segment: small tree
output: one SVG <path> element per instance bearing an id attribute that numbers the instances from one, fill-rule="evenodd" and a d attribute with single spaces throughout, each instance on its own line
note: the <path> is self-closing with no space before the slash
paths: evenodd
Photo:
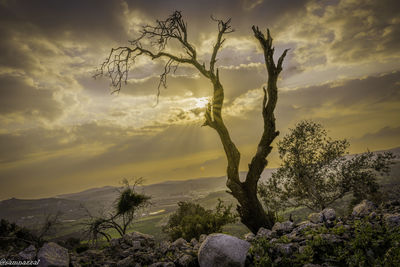
<path id="1" fill-rule="evenodd" d="M 223 203 L 220 199 L 215 210 L 207 210 L 198 204 L 190 202 L 178 202 L 179 209 L 169 218 L 167 225 L 163 227 L 163 232 L 167 233 L 170 236 L 171 240 L 175 240 L 181 237 L 189 241 L 193 238 L 199 239 L 200 234 L 209 234 L 221 231 L 223 226 L 229 223 L 232 223 L 236 221 L 236 216 L 231 213 L 232 205 L 226 206 Z"/>
<path id="2" fill-rule="evenodd" d="M 263 199 L 267 209 L 275 211 L 292 206 L 305 206 L 315 211 L 324 209 L 349 192 L 353 193 L 354 199 L 358 201 L 366 197 L 370 197 L 378 192 L 379 186 L 376 181 L 377 173 L 388 173 L 394 157 L 391 153 L 377 154 L 369 152 L 353 156 L 346 156 L 349 145 L 348 140 L 334 140 L 327 136 L 326 132 L 320 124 L 309 121 L 301 121 L 278 143 L 279 155 L 282 161 L 281 167 L 276 171 L 268 181 L 260 186 L 259 192 Z"/>
<path id="3" fill-rule="evenodd" d="M 144 194 L 137 193 L 135 190 L 136 186 L 142 183 L 143 179 L 139 177 L 132 186 L 131 186 L 126 178 L 122 182 L 124 186 L 115 202 L 115 210 L 107 215 L 103 215 L 100 217 L 94 217 L 88 212 L 91 219 L 88 225 L 87 231 L 93 243 L 97 241 L 99 237 L 104 237 L 107 241 L 111 241 L 111 236 L 108 230 L 115 229 L 121 237 L 127 232 L 128 228 L 137 216 L 137 211 L 149 204 L 150 197 Z"/>

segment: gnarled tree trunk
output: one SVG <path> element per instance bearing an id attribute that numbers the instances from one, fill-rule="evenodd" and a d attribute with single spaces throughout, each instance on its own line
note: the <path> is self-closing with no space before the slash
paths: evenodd
<path id="1" fill-rule="evenodd" d="M 217 54 L 224 41 L 223 35 L 233 32 L 230 25 L 230 19 L 225 21 L 212 19 L 218 23 L 218 30 L 217 41 L 213 48 L 208 69 L 198 61 L 195 47 L 188 41 L 187 26 L 179 11 L 175 11 L 171 16 L 164 21 L 158 21 L 155 26 L 148 25 L 143 27 L 139 38 L 130 42 L 132 47 L 119 47 L 111 50 L 110 55 L 102 65 L 96 76 L 106 74 L 110 79 L 115 91 L 119 91 L 123 82 L 126 83 L 130 64 L 139 56 L 147 56 L 153 59 L 164 58 L 168 59 L 160 78 L 160 85 L 166 86 L 166 78 L 172 68 L 182 64 L 189 64 L 195 67 L 205 78 L 209 79 L 213 86 L 213 99 L 208 105 L 205 115 L 205 121 L 204 126 L 208 126 L 216 130 L 223 145 L 228 162 L 227 171 L 227 186 L 231 191 L 227 191 L 240 202 L 237 208 L 242 222 L 255 234 L 260 227 L 271 228 L 274 223 L 274 216 L 265 212 L 257 196 L 257 187 L 260 176 L 267 164 L 266 158 L 272 150 L 271 144 L 279 133 L 275 128 L 274 110 L 277 102 L 277 82 L 287 50 L 282 53 L 276 66 L 273 59 L 274 49 L 272 45 L 272 39 L 268 29 L 266 38 L 258 28 L 253 26 L 253 31 L 264 52 L 266 66 L 268 74 L 267 88 L 263 88 L 264 94 L 262 109 L 264 124 L 264 129 L 257 151 L 249 165 L 247 176 L 244 182 L 240 181 L 239 174 L 240 153 L 231 139 L 229 132 L 225 125 L 221 114 L 224 98 L 224 90 L 219 77 L 219 73 L 215 66 Z M 173 54 L 163 51 L 169 40 L 174 40 L 180 43 L 186 56 Z M 141 41 L 144 37 L 152 42 L 159 45 L 159 51 L 155 52 L 150 49 L 145 48 Z"/>

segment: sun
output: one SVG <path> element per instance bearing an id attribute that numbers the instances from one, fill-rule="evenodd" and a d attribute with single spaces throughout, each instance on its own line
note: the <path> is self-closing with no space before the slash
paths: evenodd
<path id="1" fill-rule="evenodd" d="M 194 98 L 194 107 L 197 108 L 202 108 L 206 107 L 206 106 L 209 102 L 209 97 L 200 97 L 198 98 Z"/>

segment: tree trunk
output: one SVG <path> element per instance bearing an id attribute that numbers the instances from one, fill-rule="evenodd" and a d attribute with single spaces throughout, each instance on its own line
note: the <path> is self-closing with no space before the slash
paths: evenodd
<path id="1" fill-rule="evenodd" d="M 266 159 L 272 149 L 271 143 L 280 133 L 276 131 L 275 122 L 274 111 L 277 101 L 277 82 L 279 74 L 282 69 L 282 63 L 287 51 L 286 49 L 280 58 L 276 67 L 273 58 L 274 49 L 272 46 L 272 39 L 268 31 L 267 40 L 259 30 L 253 26 L 254 35 L 259 41 L 264 51 L 265 61 L 268 73 L 268 78 L 267 89 L 263 88 L 264 94 L 262 109 L 262 113 L 264 121 L 264 130 L 255 155 L 249 165 L 249 169 L 245 181 L 241 182 L 239 178 L 239 173 L 240 153 L 230 137 L 230 135 L 222 119 L 222 109 L 224 97 L 224 89 L 220 82 L 218 68 L 215 74 L 210 70 L 209 77 L 213 85 L 214 90 L 212 103 L 208 105 L 205 116 L 206 120 L 204 124 L 216 130 L 223 145 L 228 162 L 227 171 L 227 186 L 231 191 L 227 193 L 231 193 L 239 202 L 237 209 L 242 222 L 255 234 L 260 227 L 271 229 L 274 224 L 274 215 L 265 212 L 257 196 L 257 187 L 261 174 L 268 163 Z M 213 63 L 211 68 L 213 71 Z"/>
<path id="2" fill-rule="evenodd" d="M 241 191 L 232 191 L 233 196 L 237 199 L 240 205 L 238 205 L 237 210 L 240 216 L 242 222 L 252 233 L 256 234 L 259 228 L 263 227 L 269 229 L 271 229 L 274 224 L 274 218 L 273 214 L 266 213 L 264 209 L 257 196 L 257 192 L 253 190 L 248 188 L 245 183 L 242 183 Z"/>

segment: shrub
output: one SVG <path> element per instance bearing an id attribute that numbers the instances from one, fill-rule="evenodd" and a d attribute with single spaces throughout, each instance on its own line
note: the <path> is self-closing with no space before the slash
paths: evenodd
<path id="1" fill-rule="evenodd" d="M 169 219 L 167 225 L 163 227 L 163 232 L 167 233 L 172 240 L 175 240 L 181 237 L 188 241 L 194 238 L 198 239 L 201 234 L 209 234 L 221 231 L 223 226 L 236 221 L 236 215 L 233 215 L 231 211 L 233 205 L 225 206 L 222 200 L 219 199 L 219 201 L 215 210 L 207 210 L 198 204 L 190 202 L 178 202 L 178 209 Z"/>

